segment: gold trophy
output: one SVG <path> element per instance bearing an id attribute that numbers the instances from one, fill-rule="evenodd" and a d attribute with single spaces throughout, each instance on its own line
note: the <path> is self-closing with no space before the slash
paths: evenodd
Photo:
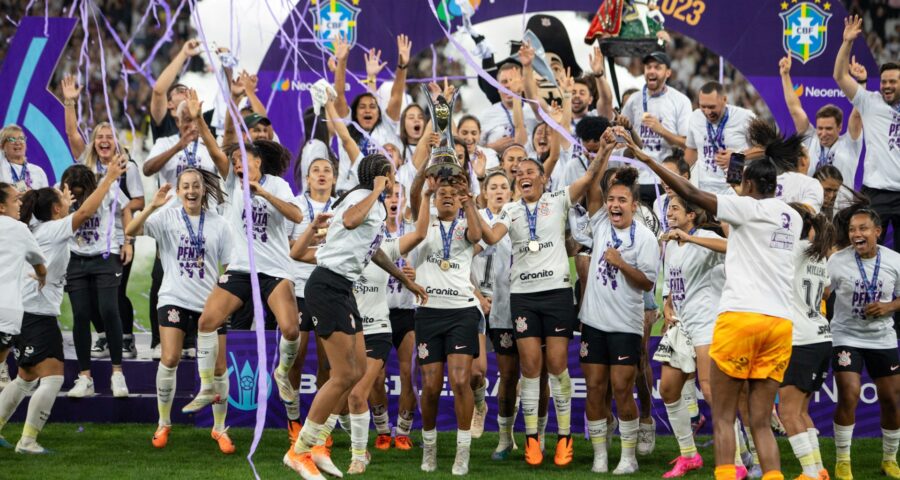
<path id="1" fill-rule="evenodd" d="M 440 179 L 450 179 L 465 174 L 456 156 L 452 131 L 452 113 L 458 94 L 457 90 L 449 101 L 442 94 L 433 99 L 426 86 L 422 85 L 421 87 L 428 101 L 428 108 L 434 131 L 441 136 L 440 146 L 432 147 L 430 160 L 425 172 L 426 177 L 436 177 Z"/>

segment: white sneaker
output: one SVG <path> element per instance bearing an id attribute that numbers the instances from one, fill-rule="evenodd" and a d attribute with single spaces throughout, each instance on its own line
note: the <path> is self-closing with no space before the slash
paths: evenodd
<path id="1" fill-rule="evenodd" d="M 466 475 L 469 469 L 470 447 L 459 447 L 458 445 L 454 463 L 451 470 L 452 474 L 457 476 Z"/>
<path id="2" fill-rule="evenodd" d="M 150 355 L 151 359 L 156 360 L 162 359 L 161 358 L 161 344 L 157 344 L 156 346 L 152 348 Z"/>
<path id="3" fill-rule="evenodd" d="M 479 409 L 478 405 L 475 405 L 470 429 L 472 438 L 477 439 L 481 437 L 484 431 L 485 419 L 488 412 L 488 406 L 486 402 L 484 402 L 481 409 Z"/>
<path id="4" fill-rule="evenodd" d="M 656 428 L 655 420 L 651 418 L 652 423 L 650 424 L 639 423 L 637 451 L 638 455 L 644 456 L 652 454 L 655 448 L 656 439 L 655 432 L 655 426 Z"/>
<path id="5" fill-rule="evenodd" d="M 67 396 L 71 398 L 80 398 L 95 396 L 94 384 L 92 378 L 83 375 L 79 375 L 75 382 L 74 386 L 68 391 Z"/>
<path id="6" fill-rule="evenodd" d="M 273 373 L 272 377 L 278 389 L 279 396 L 282 402 L 286 404 L 293 404 L 298 401 L 298 393 L 292 386 L 288 378 L 287 372 L 282 372 L 281 368 L 276 368 Z"/>
<path id="7" fill-rule="evenodd" d="M 436 456 L 437 452 L 437 443 L 431 445 L 425 444 L 423 446 L 423 459 L 421 465 L 421 470 L 425 472 L 432 472 L 436 471 L 437 467 L 437 460 Z"/>
<path id="8" fill-rule="evenodd" d="M 638 471 L 638 461 L 634 458 L 622 458 L 616 468 L 613 472 L 614 475 L 623 475 L 630 474 L 634 473 Z"/>
<path id="9" fill-rule="evenodd" d="M 105 333 L 100 333 L 90 351 L 91 358 L 108 358 L 110 355 L 108 348 L 108 345 Z"/>
<path id="10" fill-rule="evenodd" d="M 137 358 L 137 354 L 136 343 L 133 335 L 129 334 L 123 335 L 122 346 L 122 358 L 133 359 Z"/>
<path id="11" fill-rule="evenodd" d="M 21 454 L 26 454 L 39 455 L 52 453 L 52 451 L 45 448 L 35 441 L 33 440 L 26 442 L 20 439 L 15 448 L 15 452 Z"/>
<path id="12" fill-rule="evenodd" d="M 111 387 L 114 398 L 127 398 L 129 395 L 129 393 L 125 378 L 122 372 L 118 371 L 114 371 L 111 377 Z"/>
<path id="13" fill-rule="evenodd" d="M 606 453 L 599 455 L 595 453 L 591 470 L 594 473 L 608 473 L 608 457 Z"/>
<path id="14" fill-rule="evenodd" d="M 9 373 L 8 365 L 5 361 L 0 364 L 0 391 L 1 391 L 12 382 Z"/>

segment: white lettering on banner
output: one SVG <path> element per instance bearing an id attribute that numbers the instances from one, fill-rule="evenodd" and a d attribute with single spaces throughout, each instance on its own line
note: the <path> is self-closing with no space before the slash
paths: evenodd
<path id="1" fill-rule="evenodd" d="M 837 402 L 837 389 L 835 379 L 832 377 L 830 381 L 826 381 L 820 391 L 815 392 L 813 399 L 814 403 L 818 403 L 825 401 L 836 404 Z M 861 384 L 860 393 L 860 399 L 867 404 L 873 404 L 877 402 L 877 393 L 875 384 L 871 382 Z M 823 391 L 827 398 L 828 399 L 820 399 L 820 395 Z"/>
<path id="2" fill-rule="evenodd" d="M 817 98 L 843 98 L 844 96 L 843 92 L 837 88 L 818 88 L 811 86 L 804 86 L 804 96 L 808 97 Z"/>

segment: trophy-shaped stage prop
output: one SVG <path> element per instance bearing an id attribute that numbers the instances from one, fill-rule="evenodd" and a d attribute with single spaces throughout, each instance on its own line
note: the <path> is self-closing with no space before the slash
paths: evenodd
<path id="1" fill-rule="evenodd" d="M 452 131 L 452 113 L 459 91 L 454 92 L 451 99 L 446 99 L 442 94 L 438 94 L 436 99 L 432 98 L 432 94 L 425 85 L 420 86 L 428 100 L 428 108 L 434 132 L 440 134 L 441 140 L 439 145 L 431 148 L 431 158 L 425 171 L 426 177 L 435 177 L 448 180 L 465 173 L 457 159 Z"/>

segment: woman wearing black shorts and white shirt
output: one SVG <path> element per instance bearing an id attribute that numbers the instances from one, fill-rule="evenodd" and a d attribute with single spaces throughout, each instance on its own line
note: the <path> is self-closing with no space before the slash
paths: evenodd
<path id="1" fill-rule="evenodd" d="M 222 275 L 206 302 L 198 322 L 198 367 L 201 384 L 200 390 L 192 401 L 181 410 L 185 413 L 193 413 L 220 399 L 214 387 L 214 375 L 219 347 L 217 331 L 225 322 L 227 317 L 240 309 L 244 303 L 252 301 L 250 264 L 248 256 L 247 226 L 252 227 L 254 255 L 262 301 L 266 302 L 274 315 L 282 334 L 279 346 L 279 363 L 273 374 L 281 401 L 288 403 L 296 400 L 296 394 L 288 379 L 288 372 L 297 355 L 298 313 L 291 282 L 293 265 L 289 257 L 288 234 L 288 222 L 300 223 L 302 216 L 289 186 L 280 176 L 290 160 L 290 153 L 278 143 L 264 140 L 259 140 L 245 144 L 247 171 L 243 170 L 240 148 L 232 153 L 232 172 L 220 169 L 220 175 L 227 176 L 226 189 L 229 197 L 222 216 L 229 225 L 233 243 L 228 270 Z M 252 226 L 246 221 L 242 180 L 245 175 L 250 185 Z"/>
<path id="2" fill-rule="evenodd" d="M 331 413 L 339 413 L 343 406 L 341 400 L 360 379 L 365 369 L 365 351 L 361 320 L 351 288 L 370 260 L 398 278 L 424 302 L 428 299 L 423 289 L 404 276 L 379 248 L 383 237 L 385 211 L 380 199 L 383 194 L 389 194 L 395 183 L 390 162 L 382 155 L 376 154 L 362 158 L 359 167 L 359 185 L 338 199 L 334 206 L 334 217 L 328 228 L 325 244 L 316 251 L 316 268 L 310 276 L 304 293 L 317 335 L 322 339 L 331 366 L 330 378 L 317 392 L 297 440 L 284 456 L 283 462 L 306 478 L 321 478 L 311 452 L 312 448 L 320 444 L 325 422 Z M 298 248 L 301 242 L 296 242 L 291 253 L 294 259 L 302 259 Z"/>
<path id="3" fill-rule="evenodd" d="M 218 175 L 190 168 L 181 172 L 176 179 L 180 206 L 164 207 L 170 199 L 171 184 L 164 185 L 157 192 L 151 204 L 127 226 L 126 233 L 130 235 L 146 235 L 155 239 L 165 273 L 159 295 L 157 314 L 160 327 L 161 355 L 156 378 L 159 417 L 159 425 L 152 439 L 153 446 L 160 449 L 166 447 L 171 427 L 170 415 L 175 391 L 176 373 L 186 335 L 198 329 L 198 321 L 207 298 L 215 286 L 220 266 L 227 266 L 232 247 L 232 235 L 225 220 L 208 207 L 211 202 L 221 203 L 222 199 Z M 229 383 L 225 353 L 225 328 L 218 331 L 219 352 L 215 361 L 213 388 L 219 399 L 213 406 L 214 424 L 211 434 L 224 454 L 234 453 L 234 445 L 227 433 L 225 418 L 227 412 Z"/>
<path id="4" fill-rule="evenodd" d="M 565 230 L 570 207 L 581 199 L 601 165 L 599 155 L 593 159 L 584 176 L 565 188 L 554 192 L 543 192 L 548 180 L 540 163 L 532 159 L 523 159 L 516 168 L 516 183 L 522 194 L 521 201 L 506 204 L 498 222 L 492 228 L 482 221 L 485 243 L 494 245 L 509 232 L 513 250 L 513 263 L 511 269 L 510 305 L 523 377 L 520 393 L 526 428 L 526 463 L 537 466 L 544 460 L 538 437 L 538 409 L 541 373 L 543 366 L 542 344 L 546 344 L 546 360 L 556 411 L 559 437 L 554 461 L 559 466 L 567 465 L 572 461 L 573 450 L 570 432 L 572 387 L 567 367 L 568 345 L 576 320 L 576 315 L 565 242 Z"/>
<path id="5" fill-rule="evenodd" d="M 900 476 L 896 460 L 896 455 L 900 438 L 900 362 L 892 314 L 900 309 L 900 254 L 876 243 L 882 232 L 880 217 L 874 210 L 864 209 L 855 212 L 850 219 L 849 232 L 850 246 L 832 255 L 827 264 L 832 289 L 836 295 L 834 316 L 831 323 L 833 350 L 832 364 L 838 388 L 838 403 L 835 411 L 834 426 L 837 463 L 835 469 L 836 477 L 851 478 L 850 449 L 855 420 L 855 412 L 860 396 L 860 377 L 864 365 L 875 384 L 881 415 L 883 449 L 882 470 L 894 479 Z"/>

